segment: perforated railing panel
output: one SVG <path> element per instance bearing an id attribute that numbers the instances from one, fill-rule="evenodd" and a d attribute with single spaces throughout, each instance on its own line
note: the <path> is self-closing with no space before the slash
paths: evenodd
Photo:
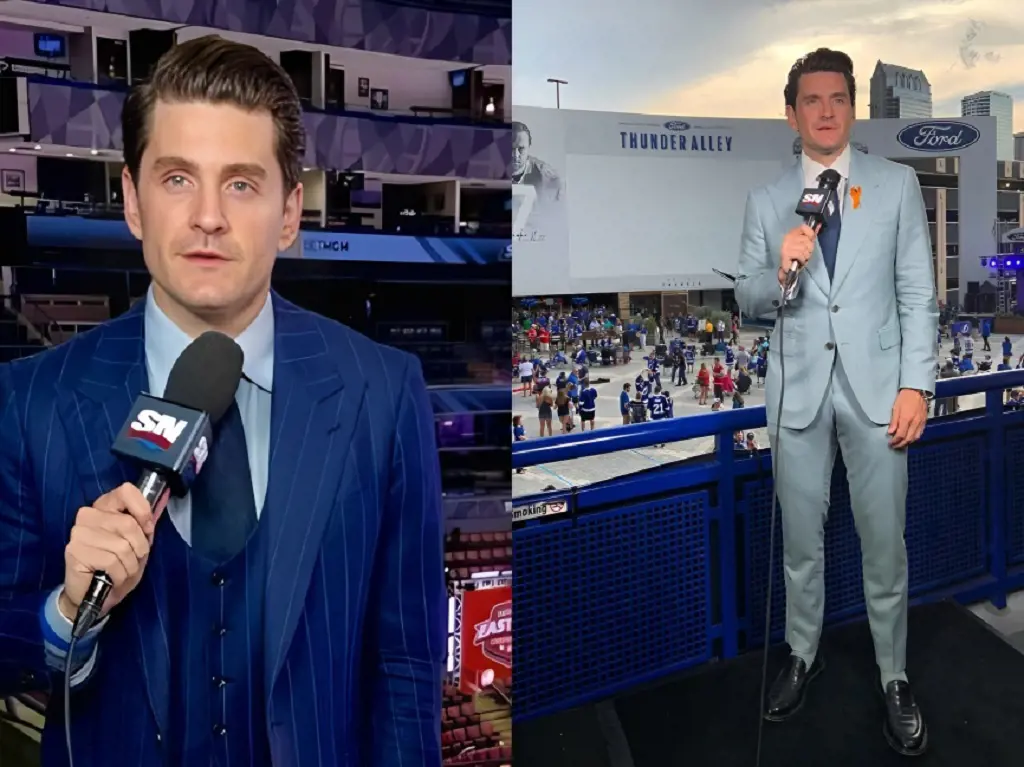
<path id="1" fill-rule="evenodd" d="M 583 515 L 513 531 L 513 600 L 515 604 L 513 690 L 517 719 L 535 715 L 554 702 L 561 708 L 618 689 L 641 678 L 703 662 L 710 657 L 710 563 L 707 491 L 699 491 Z"/>
<path id="2" fill-rule="evenodd" d="M 1006 497 L 1007 520 L 1006 536 L 1008 561 L 1015 564 L 1024 563 L 1024 428 L 1017 427 L 1006 431 L 1004 443 L 1004 474 L 1006 481 Z"/>
<path id="3" fill-rule="evenodd" d="M 906 530 L 911 595 L 983 574 L 986 566 L 985 516 L 987 505 L 984 481 L 985 438 L 974 435 L 917 446 L 909 453 L 909 481 Z M 840 456 L 832 479 L 832 505 L 825 528 L 826 621 L 850 615 L 864 607 L 860 545 L 854 523 L 845 471 Z M 763 644 L 767 580 L 771 482 L 770 477 L 764 482 L 747 482 L 743 487 L 742 498 L 737 502 L 738 524 L 744 536 L 746 555 L 740 577 L 745 578 L 745 612 L 748 628 L 747 647 Z M 777 514 L 772 592 L 772 632 L 775 639 L 782 637 L 785 617 L 785 594 L 783 580 L 781 514 Z"/>

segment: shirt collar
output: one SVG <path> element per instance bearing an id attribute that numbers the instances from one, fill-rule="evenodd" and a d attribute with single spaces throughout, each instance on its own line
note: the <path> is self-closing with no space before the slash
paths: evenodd
<path id="1" fill-rule="evenodd" d="M 154 299 L 152 285 L 147 295 L 144 317 L 145 335 L 145 348 L 151 393 L 156 396 L 162 396 L 173 364 L 193 339 L 178 327 L 160 308 Z M 272 391 L 274 359 L 274 347 L 275 325 L 272 300 L 269 292 L 264 305 L 254 320 L 235 340 L 244 353 L 243 375 L 259 388 L 268 392 Z"/>
<path id="2" fill-rule="evenodd" d="M 851 148 L 849 143 L 830 166 L 826 166 L 812 159 L 805 153 L 801 153 L 801 159 L 805 182 L 808 187 L 816 187 L 818 183 L 818 176 L 829 167 L 839 173 L 843 181 L 849 180 L 851 156 Z"/>

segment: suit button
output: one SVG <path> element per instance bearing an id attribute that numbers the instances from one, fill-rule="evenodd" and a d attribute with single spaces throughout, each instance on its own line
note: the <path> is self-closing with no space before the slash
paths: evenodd
<path id="1" fill-rule="evenodd" d="M 837 313 L 839 311 L 839 307 L 837 305 L 833 305 L 831 308 L 831 310 L 833 313 Z"/>
<path id="2" fill-rule="evenodd" d="M 832 351 L 835 347 L 834 343 L 830 342 L 826 342 L 825 349 L 829 351 Z"/>
<path id="3" fill-rule="evenodd" d="M 218 736 L 222 736 L 226 735 L 227 729 L 223 724 L 216 724 L 213 729 L 213 733 Z"/>
<path id="4" fill-rule="evenodd" d="M 226 579 L 222 574 L 218 572 L 214 572 L 212 576 L 211 580 L 214 586 L 221 587 L 226 583 Z"/>

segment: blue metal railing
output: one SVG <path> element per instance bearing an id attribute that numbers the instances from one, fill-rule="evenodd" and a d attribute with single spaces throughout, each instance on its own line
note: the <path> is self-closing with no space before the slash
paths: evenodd
<path id="1" fill-rule="evenodd" d="M 514 468 L 593 456 L 714 435 L 715 453 L 590 485 L 515 498 L 514 509 L 546 509 L 548 514 L 513 523 L 516 720 L 521 721 L 587 703 L 711 660 L 731 657 L 762 644 L 768 573 L 772 479 L 770 452 L 734 454 L 732 433 L 766 427 L 764 406 L 696 415 L 672 420 L 515 443 L 512 458 Z M 1003 390 L 1024 386 L 1024 371 L 1009 371 L 938 382 L 938 398 L 985 393 L 985 408 L 930 420 L 922 438 L 910 451 L 906 539 L 908 551 L 911 597 L 915 602 L 952 596 L 964 602 L 987 600 L 1004 607 L 1007 593 L 1024 587 L 1024 476 L 1016 456 L 1024 454 L 1024 412 L 1005 409 Z M 831 509 L 826 527 L 826 621 L 832 623 L 864 615 L 859 541 L 852 520 L 844 468 L 840 458 L 833 476 Z M 785 615 L 780 522 L 777 514 L 773 573 L 773 641 L 781 639 Z"/>

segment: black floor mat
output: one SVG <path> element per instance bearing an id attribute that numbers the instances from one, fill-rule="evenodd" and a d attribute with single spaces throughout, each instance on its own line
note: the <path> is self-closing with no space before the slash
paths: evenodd
<path id="1" fill-rule="evenodd" d="M 765 724 L 761 767 L 881 767 L 912 764 L 930 767 L 1018 767 L 1024 763 L 1024 656 L 961 606 L 946 602 L 913 608 L 910 612 L 908 674 L 929 727 L 930 752 L 915 761 L 899 756 L 888 747 L 881 732 L 883 709 L 881 689 L 866 621 L 827 629 L 821 644 L 828 668 L 810 686 L 804 708 L 790 722 Z M 609 741 L 607 716 L 598 717 L 593 706 L 524 723 L 515 728 L 516 758 L 533 767 L 582 765 L 600 767 L 753 767 L 755 762 L 762 655 L 757 651 L 665 683 L 616 697 L 615 709 L 632 758 L 613 756 L 604 744 Z M 785 647 L 770 654 L 769 685 L 785 656 Z"/>

